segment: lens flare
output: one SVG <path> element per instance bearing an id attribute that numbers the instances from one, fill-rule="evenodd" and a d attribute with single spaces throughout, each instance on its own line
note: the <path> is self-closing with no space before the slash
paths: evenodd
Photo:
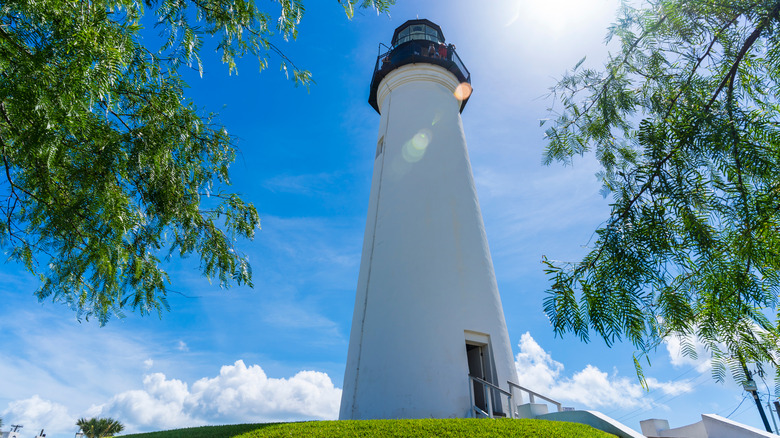
<path id="1" fill-rule="evenodd" d="M 437 111 L 431 124 L 433 126 L 434 126 L 441 120 L 442 116 L 441 117 L 441 112 Z"/>
<path id="2" fill-rule="evenodd" d="M 402 149 L 402 157 L 408 162 L 417 162 L 423 157 L 428 146 L 432 138 L 432 131 L 424 129 L 417 133 L 408 141 L 404 145 Z"/>
<path id="3" fill-rule="evenodd" d="M 423 150 L 427 148 L 430 142 L 431 135 L 431 131 L 427 130 L 422 130 L 416 134 L 411 140 L 412 146 L 417 149 Z"/>
<path id="4" fill-rule="evenodd" d="M 460 101 L 463 101 L 469 98 L 472 92 L 472 88 L 469 83 L 463 82 L 458 85 L 453 93 L 456 99 Z"/>

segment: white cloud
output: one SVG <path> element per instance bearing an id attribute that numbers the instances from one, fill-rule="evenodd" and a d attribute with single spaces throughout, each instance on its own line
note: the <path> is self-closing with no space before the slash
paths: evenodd
<path id="1" fill-rule="evenodd" d="M 341 336 L 338 332 L 339 326 L 337 323 L 323 316 L 299 303 L 292 303 L 276 302 L 274 305 L 274 312 L 269 312 L 261 316 L 262 320 L 280 329 L 295 329 L 316 330 L 322 333 L 328 333 L 332 336 Z"/>
<path id="2" fill-rule="evenodd" d="M 184 341 L 180 340 L 179 339 L 176 349 L 183 352 L 187 352 L 189 351 L 189 347 L 188 346 Z"/>
<path id="3" fill-rule="evenodd" d="M 520 236 L 529 233 L 551 234 L 583 223 L 596 225 L 601 222 L 608 211 L 608 203 L 600 194 L 601 185 L 594 175 L 599 169 L 599 164 L 595 159 L 583 158 L 577 167 L 561 169 L 540 168 L 531 174 L 518 174 L 515 169 L 507 167 L 476 167 L 473 172 L 484 214 L 489 214 L 493 221 L 501 226 L 509 238 L 521 231 Z"/>
<path id="4" fill-rule="evenodd" d="M 43 307 L 34 302 L 35 306 L 22 304 L 22 310 L 13 312 L 5 308 L 0 314 L 0 346 L 4 352 L 11 352 L 0 363 L 0 375 L 2 379 L 2 390 L 0 394 L 0 409 L 8 403 L 30 398 L 36 393 L 43 399 L 67 406 L 71 412 L 78 414 L 97 400 L 104 400 L 116 393 L 130 389 L 137 385 L 139 373 L 148 368 L 150 357 L 161 357 L 160 364 L 165 365 L 168 361 L 164 352 L 155 347 L 160 343 L 157 334 L 124 331 L 118 324 L 103 327 L 90 323 L 74 324 L 70 315 L 59 315 L 66 309 L 57 309 L 53 306 Z"/>
<path id="5" fill-rule="evenodd" d="M 681 338 L 674 336 L 665 338 L 664 342 L 672 365 L 677 366 L 694 366 L 699 373 L 704 373 L 710 370 L 712 366 L 710 354 L 706 349 L 703 343 L 700 342 L 696 336 L 687 341 L 691 342 L 696 352 L 696 359 L 682 354 L 682 342 Z"/>
<path id="6" fill-rule="evenodd" d="M 648 389 L 652 391 L 657 389 L 661 391 L 665 394 L 674 396 L 689 392 L 693 389 L 692 381 L 690 380 L 670 382 L 661 382 L 654 378 L 651 377 L 646 379 Z"/>
<path id="7" fill-rule="evenodd" d="M 203 420 L 197 420 L 186 413 L 185 403 L 189 394 L 186 384 L 176 379 L 168 380 L 162 373 L 155 373 L 144 377 L 144 389 L 127 391 L 114 396 L 105 405 L 93 407 L 90 411 L 91 416 L 107 416 L 120 420 L 128 430 L 166 429 L 196 426 L 206 424 Z"/>
<path id="8" fill-rule="evenodd" d="M 242 361 L 238 361 L 232 366 L 223 366 L 219 376 L 211 379 L 201 379 L 193 384 L 192 394 L 203 415 L 220 416 L 232 415 L 249 419 L 278 420 L 308 418 L 335 419 L 338 415 L 338 409 L 341 396 L 341 389 L 335 388 L 327 374 L 313 371 L 302 371 L 288 379 L 280 379 L 268 378 L 259 365 L 246 366 Z"/>
<path id="9" fill-rule="evenodd" d="M 611 376 L 592 365 L 588 365 L 582 370 L 577 372 L 570 378 L 561 378 L 552 389 L 553 397 L 570 400 L 591 407 L 618 407 L 622 408 L 643 407 L 650 408 L 650 401 L 644 398 L 644 391 L 641 386 L 624 377 L 618 377 L 616 373 Z"/>
<path id="10" fill-rule="evenodd" d="M 4 425 L 19 424 L 24 426 L 26 431 L 32 431 L 24 434 L 28 435 L 37 434 L 41 429 L 45 429 L 47 434 L 52 434 L 75 433 L 77 427 L 75 426 L 76 418 L 68 413 L 66 407 L 62 405 L 42 398 L 37 394 L 27 399 L 19 400 L 9 403 L 8 408 L 2 411 L 2 417 L 4 421 Z"/>
<path id="11" fill-rule="evenodd" d="M 647 396 L 647 392 L 631 378 L 618 376 L 616 371 L 611 375 L 590 364 L 570 377 L 564 375 L 564 365 L 554 360 L 527 332 L 521 336 L 519 345 L 520 351 L 516 357 L 516 366 L 520 384 L 542 394 L 563 402 L 572 402 L 586 408 L 600 408 L 609 407 L 620 408 L 651 407 L 656 404 Z M 692 389 L 689 383 L 661 382 L 653 378 L 648 378 L 647 383 L 650 390 L 658 390 L 665 394 L 675 395 L 690 391 Z"/>
<path id="12" fill-rule="evenodd" d="M 327 374 L 314 371 L 301 371 L 289 378 L 269 378 L 259 365 L 247 366 L 240 360 L 231 365 L 222 366 L 218 377 L 199 379 L 189 387 L 186 383 L 176 379 L 168 379 L 163 373 L 156 373 L 145 376 L 143 390 L 126 391 L 111 398 L 105 405 L 92 407 L 90 415 L 110 416 L 124 422 L 128 431 L 178 428 L 214 423 L 259 422 L 316 419 L 336 419 L 342 390 L 335 387 Z"/>
<path id="13" fill-rule="evenodd" d="M 520 384 L 543 394 L 549 391 L 555 384 L 564 368 L 563 364 L 556 361 L 535 342 L 530 333 L 526 332 L 522 336 L 519 344 L 520 350 L 516 357 L 516 367 Z"/>
<path id="14" fill-rule="evenodd" d="M 149 369 L 153 367 L 154 363 L 154 362 L 150 357 L 143 362 L 144 366 L 144 368 L 148 370 Z"/>

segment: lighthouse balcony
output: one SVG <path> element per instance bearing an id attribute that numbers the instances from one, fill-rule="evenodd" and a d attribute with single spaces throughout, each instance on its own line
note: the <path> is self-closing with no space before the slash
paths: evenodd
<path id="1" fill-rule="evenodd" d="M 370 104 L 378 113 L 377 90 L 379 85 L 386 75 L 395 69 L 408 64 L 421 63 L 427 63 L 440 66 L 455 75 L 459 82 L 471 83 L 470 74 L 452 45 L 446 46 L 433 41 L 425 40 L 413 40 L 402 43 L 383 53 L 377 57 L 373 74 L 369 99 Z M 461 112 L 468 99 L 461 101 Z"/>

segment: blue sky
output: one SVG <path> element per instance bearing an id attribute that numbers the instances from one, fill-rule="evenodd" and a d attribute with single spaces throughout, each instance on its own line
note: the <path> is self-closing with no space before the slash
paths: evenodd
<path id="1" fill-rule="evenodd" d="M 206 56 L 204 77 L 188 72 L 189 94 L 203 110 L 220 112 L 220 120 L 239 141 L 240 155 L 232 167 L 233 189 L 258 206 L 263 226 L 254 240 L 239 243 L 253 265 L 255 288 L 239 287 L 222 290 L 199 275 L 196 260 L 174 261 L 168 266 L 176 293 L 170 296 L 171 312 L 144 317 L 130 314 L 101 328 L 95 321 L 79 322 L 66 306 L 34 299 L 35 281 L 14 264 L 0 264 L 0 415 L 5 424 L 23 424 L 26 437 L 45 427 L 49 437 L 72 436 L 78 416 L 110 415 L 124 422 L 130 432 L 206 424 L 336 418 L 342 384 L 379 119 L 367 102 L 369 84 L 379 41 L 388 44 L 394 28 L 410 18 L 428 18 L 441 26 L 472 74 L 473 95 L 462 116 L 489 243 L 522 385 L 560 399 L 565 405 L 601 411 L 636 429 L 644 418 L 667 418 L 673 428 L 698 421 L 700 413 L 716 413 L 761 428 L 755 405 L 735 383 L 712 383 L 707 362 L 679 358 L 675 339 L 658 348 L 647 371 L 652 391 L 644 392 L 638 386 L 632 364 L 633 347 L 621 343 L 609 349 L 599 338 L 586 345 L 573 336 L 555 337 L 541 307 L 547 285 L 540 261 L 543 255 L 555 260 L 575 260 L 582 255 L 594 229 L 606 218 L 609 200 L 602 197 L 594 174 L 599 170 L 592 157 L 579 158 L 572 167 L 540 165 L 544 141 L 539 119 L 546 118 L 547 90 L 563 72 L 587 54 L 586 63 L 596 67 L 608 52 L 602 41 L 617 5 L 613 0 L 497 0 L 478 2 L 461 0 L 414 2 L 399 0 L 389 17 L 362 10 L 349 22 L 336 2 L 308 1 L 298 41 L 278 45 L 296 64 L 312 71 L 316 82 L 309 90 L 294 87 L 277 69 L 279 59 L 272 59 L 270 69 L 258 75 L 256 59 L 243 59 L 232 77 L 214 55 Z"/>

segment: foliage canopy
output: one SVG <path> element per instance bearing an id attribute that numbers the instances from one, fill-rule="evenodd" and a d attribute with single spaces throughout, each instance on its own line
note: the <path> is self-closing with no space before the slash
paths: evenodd
<path id="1" fill-rule="evenodd" d="M 101 438 L 110 437 L 124 430 L 124 426 L 118 421 L 111 418 L 94 418 L 88 419 L 84 418 L 80 418 L 76 424 L 87 438 Z"/>
<path id="2" fill-rule="evenodd" d="M 546 162 L 570 163 L 574 157 L 593 151 L 604 169 L 598 174 L 605 196 L 612 194 L 611 215 L 595 233 L 595 241 L 582 261 L 573 264 L 544 259 L 552 285 L 543 304 L 557 334 L 571 331 L 587 342 L 592 329 L 610 344 L 625 337 L 639 350 L 634 360 L 641 380 L 642 372 L 639 359 L 669 336 L 681 337 L 684 355 L 696 357 L 695 341 L 701 342 L 713 358 L 713 376 L 720 381 L 730 372 L 737 381 L 745 380 L 746 365 L 754 364 L 762 374 L 767 365 L 777 370 L 780 359 L 780 326 L 778 322 L 778 294 L 780 283 L 780 130 L 780 1 L 712 1 L 652 0 L 637 8 L 624 1 L 606 39 L 618 39 L 621 51 L 611 56 L 602 70 L 583 68 L 582 61 L 552 89 L 557 104 L 547 132 Z"/>
<path id="3" fill-rule="evenodd" d="M 214 40 L 231 73 L 237 58 L 248 54 L 258 58 L 261 70 L 268 66 L 269 55 L 280 55 L 283 70 L 290 73 L 296 84 L 309 84 L 310 72 L 297 68 L 273 45 L 273 38 L 295 39 L 304 9 L 303 0 L 275 0 L 279 16 L 258 9 L 254 0 L 101 0 L 76 2 L 47 0 L 12 0 L 0 4 L 0 246 L 12 260 L 18 261 L 41 279 L 38 298 L 66 302 L 82 317 L 96 316 L 102 324 L 125 309 L 146 313 L 167 309 L 168 277 L 161 264 L 165 257 L 198 254 L 203 275 L 217 279 L 220 285 L 251 284 L 251 266 L 234 245 L 238 238 L 252 238 L 260 223 L 255 207 L 226 189 L 230 182 L 228 169 L 236 154 L 236 146 L 226 129 L 184 96 L 180 68 L 204 69 L 199 54 L 204 40 Z M 350 19 L 356 7 L 370 7 L 384 13 L 394 0 L 338 0 Z M 143 45 L 144 24 L 153 24 L 164 40 L 160 48 Z"/>

